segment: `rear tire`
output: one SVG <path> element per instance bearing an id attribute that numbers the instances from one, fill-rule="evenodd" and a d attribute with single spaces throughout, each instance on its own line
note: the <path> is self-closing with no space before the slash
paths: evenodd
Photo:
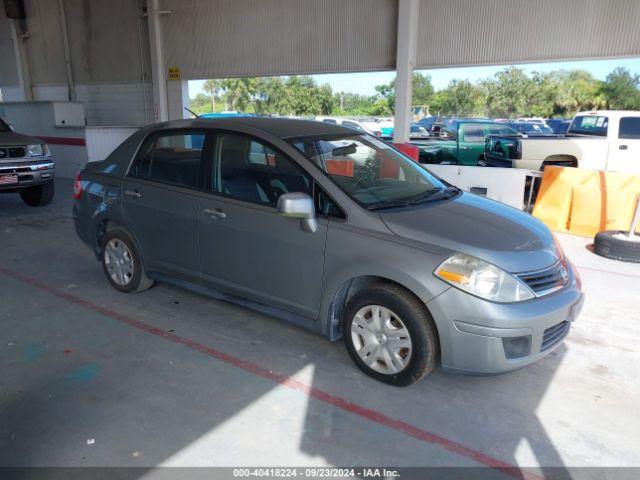
<path id="1" fill-rule="evenodd" d="M 120 291 L 128 293 L 136 293 L 141 292 L 153 286 L 154 281 L 148 278 L 145 273 L 142 261 L 142 257 L 136 243 L 130 234 L 125 230 L 121 228 L 114 228 L 106 231 L 101 240 L 101 260 L 105 274 L 107 278 L 113 287 Z"/>
<path id="2" fill-rule="evenodd" d="M 343 319 L 343 335 L 348 352 L 358 367 L 366 374 L 382 382 L 396 386 L 407 386 L 416 382 L 431 372 L 435 367 L 438 349 L 437 332 L 434 322 L 423 304 L 407 291 L 396 285 L 380 283 L 357 292 L 346 306 Z"/>
<path id="3" fill-rule="evenodd" d="M 48 205 L 53 199 L 55 191 L 55 187 L 54 182 L 49 182 L 42 185 L 31 187 L 20 191 L 20 195 L 23 201 L 29 206 L 36 207 Z"/>
<path id="4" fill-rule="evenodd" d="M 594 252 L 604 257 L 616 260 L 635 263 L 640 263 L 640 236 L 634 235 L 631 240 L 628 237 L 628 232 L 614 231 L 607 231 L 597 233 L 594 240 Z"/>

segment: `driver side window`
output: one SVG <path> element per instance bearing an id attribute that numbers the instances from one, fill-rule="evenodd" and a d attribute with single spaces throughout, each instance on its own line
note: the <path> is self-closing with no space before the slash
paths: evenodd
<path id="1" fill-rule="evenodd" d="M 484 132 L 482 124 L 463 124 L 462 127 L 462 136 L 465 142 L 476 143 L 484 142 Z"/>
<path id="2" fill-rule="evenodd" d="M 290 160 L 258 140 L 243 136 L 228 134 L 223 134 L 218 137 L 216 148 L 216 167 L 213 182 L 213 191 L 240 200 L 249 202 L 269 205 L 275 207 L 279 196 L 287 193 L 300 192 L 312 195 L 312 182 L 309 176 Z"/>

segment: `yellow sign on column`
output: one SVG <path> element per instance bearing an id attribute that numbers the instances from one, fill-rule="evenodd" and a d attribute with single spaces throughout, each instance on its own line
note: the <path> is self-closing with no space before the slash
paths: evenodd
<path id="1" fill-rule="evenodd" d="M 168 70 L 168 80 L 180 80 L 181 78 L 180 68 L 178 67 L 169 67 Z"/>

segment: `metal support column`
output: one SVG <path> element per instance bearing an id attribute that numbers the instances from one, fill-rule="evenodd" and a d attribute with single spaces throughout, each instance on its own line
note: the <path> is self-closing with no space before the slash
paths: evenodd
<path id="1" fill-rule="evenodd" d="M 10 33 L 13 43 L 18 79 L 24 102 L 34 100 L 29 66 L 28 62 L 26 49 L 24 43 L 29 37 L 28 33 L 25 31 L 24 20 L 9 19 Z"/>
<path id="2" fill-rule="evenodd" d="M 60 17 L 60 27 L 62 35 L 65 64 L 68 88 L 68 101 L 76 101 L 77 99 L 72 69 L 70 49 L 69 46 L 68 33 L 64 3 L 64 0 L 58 0 L 59 13 Z"/>
<path id="3" fill-rule="evenodd" d="M 396 65 L 395 96 L 394 143 L 405 143 L 409 141 L 411 116 L 412 84 L 413 70 L 416 60 L 416 48 L 418 28 L 417 22 L 419 7 L 419 0 L 399 0 Z"/>
<path id="4" fill-rule="evenodd" d="M 155 121 L 164 121 L 168 120 L 168 106 L 166 76 L 166 70 L 165 66 L 161 24 L 161 15 L 169 12 L 160 10 L 159 0 L 149 0 L 147 3 L 148 12 L 147 10 L 152 71 L 152 81 L 154 94 L 155 116 Z"/>

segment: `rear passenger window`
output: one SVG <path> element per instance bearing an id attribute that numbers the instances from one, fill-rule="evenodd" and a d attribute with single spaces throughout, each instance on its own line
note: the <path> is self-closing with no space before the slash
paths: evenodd
<path id="1" fill-rule="evenodd" d="M 220 135 L 216 149 L 217 166 L 213 184 L 213 191 L 227 195 L 239 200 L 276 206 L 278 197 L 284 193 L 300 192 L 312 195 L 312 185 L 310 177 L 306 174 L 290 160 L 262 143 L 243 136 L 231 135 Z"/>
<path id="2" fill-rule="evenodd" d="M 620 119 L 619 130 L 619 139 L 640 139 L 640 117 L 624 117 Z"/>
<path id="3" fill-rule="evenodd" d="M 143 146 L 143 150 L 134 163 L 129 174 L 134 177 L 141 178 L 192 188 L 197 187 L 199 171 L 205 138 L 205 134 L 197 133 L 172 133 L 157 137 L 152 141 Z"/>

